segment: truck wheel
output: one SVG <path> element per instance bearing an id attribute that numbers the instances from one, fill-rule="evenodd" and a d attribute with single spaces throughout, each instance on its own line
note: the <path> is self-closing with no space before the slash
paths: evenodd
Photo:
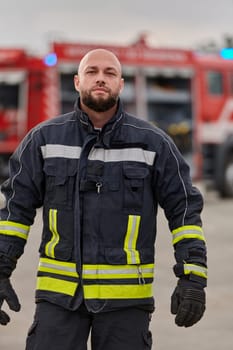
<path id="1" fill-rule="evenodd" d="M 224 169 L 223 180 L 224 181 L 223 186 L 223 191 L 222 196 L 225 197 L 233 197 L 233 156 L 230 156 L 227 161 Z"/>

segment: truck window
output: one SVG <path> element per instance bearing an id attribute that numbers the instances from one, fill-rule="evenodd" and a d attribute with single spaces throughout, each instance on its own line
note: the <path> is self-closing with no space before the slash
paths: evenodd
<path id="1" fill-rule="evenodd" d="M 11 108 L 16 109 L 18 108 L 19 86 L 18 84 L 8 84 L 4 82 L 1 82 L 0 85 L 0 109 L 6 109 Z"/>
<path id="2" fill-rule="evenodd" d="M 75 102 L 77 98 L 78 95 L 74 87 L 73 78 L 76 73 L 75 69 L 74 71 L 70 72 L 61 72 L 60 76 L 61 92 L 61 101 L 62 113 L 67 113 L 73 111 Z"/>
<path id="3" fill-rule="evenodd" d="M 124 88 L 121 97 L 124 107 L 127 111 L 127 112 L 131 113 L 136 114 L 136 99 L 135 82 L 135 78 L 132 76 L 130 76 L 124 75 Z"/>
<path id="4" fill-rule="evenodd" d="M 217 71 L 208 71 L 207 74 L 207 85 L 208 91 L 210 95 L 222 95 L 223 93 L 223 76 L 221 72 Z"/>

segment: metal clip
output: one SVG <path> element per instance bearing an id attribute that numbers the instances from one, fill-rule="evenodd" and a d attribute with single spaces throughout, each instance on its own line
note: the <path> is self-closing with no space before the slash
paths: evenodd
<path id="1" fill-rule="evenodd" d="M 139 265 L 137 265 L 138 272 L 138 276 L 139 284 L 145 284 L 145 282 L 142 272 L 141 266 Z"/>
<path id="2" fill-rule="evenodd" d="M 102 186 L 102 183 L 100 182 L 98 182 L 96 183 L 97 193 L 100 194 L 100 190 Z"/>

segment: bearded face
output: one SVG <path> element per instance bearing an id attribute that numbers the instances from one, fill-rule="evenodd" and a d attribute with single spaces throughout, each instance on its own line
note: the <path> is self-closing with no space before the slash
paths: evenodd
<path id="1" fill-rule="evenodd" d="M 87 106 L 90 109 L 95 111 L 96 112 L 105 112 L 112 108 L 114 106 L 115 106 L 118 100 L 118 94 L 114 94 L 110 92 L 109 93 L 107 97 L 99 96 L 93 96 L 93 94 L 89 91 L 80 91 L 80 96 L 83 104 Z"/>
<path id="2" fill-rule="evenodd" d="M 97 113 L 105 113 L 105 117 L 114 113 L 114 109 L 118 101 L 119 95 L 123 87 L 123 80 L 121 76 L 121 66 L 116 56 L 112 53 L 103 49 L 98 49 L 88 52 L 81 61 L 78 70 L 78 74 L 74 76 L 75 89 L 78 91 L 80 96 L 81 108 L 89 114 L 93 111 Z"/>

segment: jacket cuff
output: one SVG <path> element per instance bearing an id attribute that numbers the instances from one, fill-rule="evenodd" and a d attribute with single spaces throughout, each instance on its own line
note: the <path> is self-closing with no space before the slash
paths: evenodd
<path id="1" fill-rule="evenodd" d="M 0 252 L 0 279 L 7 278 L 9 278 L 11 276 L 12 272 L 15 268 L 17 263 L 17 261 L 16 259 L 14 260 L 8 257 Z"/>
<path id="2" fill-rule="evenodd" d="M 207 268 L 203 266 L 194 264 L 177 263 L 173 268 L 174 272 L 177 277 L 187 281 L 192 281 L 200 284 L 204 287 L 208 286 L 207 285 Z"/>

